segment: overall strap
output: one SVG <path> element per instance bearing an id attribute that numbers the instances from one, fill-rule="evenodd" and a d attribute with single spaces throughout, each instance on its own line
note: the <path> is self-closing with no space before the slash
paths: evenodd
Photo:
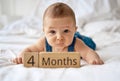
<path id="1" fill-rule="evenodd" d="M 48 44 L 47 39 L 45 39 L 46 45 L 46 52 L 52 52 L 52 47 Z"/>
<path id="2" fill-rule="evenodd" d="M 76 36 L 75 38 L 74 36 L 73 41 L 71 45 L 69 45 L 68 50 L 68 52 L 73 52 L 74 50 L 75 43 L 76 41 Z"/>

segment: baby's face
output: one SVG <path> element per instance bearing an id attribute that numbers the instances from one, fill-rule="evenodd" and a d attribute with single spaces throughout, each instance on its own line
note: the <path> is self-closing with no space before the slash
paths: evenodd
<path id="1" fill-rule="evenodd" d="M 62 48 L 67 47 L 71 44 L 73 40 L 74 34 L 75 33 L 77 28 L 76 27 L 74 20 L 70 17 L 58 18 L 54 18 L 46 17 L 44 21 L 44 32 L 47 40 L 49 44 L 53 47 L 58 48 L 56 47 L 61 47 Z"/>

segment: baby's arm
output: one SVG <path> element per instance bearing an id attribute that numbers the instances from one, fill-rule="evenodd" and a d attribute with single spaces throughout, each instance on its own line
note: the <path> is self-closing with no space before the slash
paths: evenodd
<path id="1" fill-rule="evenodd" d="M 35 44 L 31 45 L 23 50 L 14 60 L 13 58 L 13 62 L 19 64 L 23 63 L 22 58 L 23 58 L 23 54 L 26 52 L 39 52 L 44 51 L 45 39 L 46 38 L 42 38 L 38 40 Z"/>
<path id="2" fill-rule="evenodd" d="M 103 62 L 97 53 L 93 50 L 83 43 L 80 39 L 76 38 L 75 51 L 80 52 L 81 55 L 83 59 L 87 61 L 89 64 L 103 64 Z"/>

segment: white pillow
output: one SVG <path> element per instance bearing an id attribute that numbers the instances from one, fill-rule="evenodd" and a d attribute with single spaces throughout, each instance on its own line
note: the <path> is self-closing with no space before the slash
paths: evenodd
<path id="1" fill-rule="evenodd" d="M 86 24 L 83 28 L 84 34 L 88 35 L 89 36 L 93 35 L 99 32 L 120 32 L 120 20 L 108 20 L 104 21 L 99 21 L 93 22 Z"/>

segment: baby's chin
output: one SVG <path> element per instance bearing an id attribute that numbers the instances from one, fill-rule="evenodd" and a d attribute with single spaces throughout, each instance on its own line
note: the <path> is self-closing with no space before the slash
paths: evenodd
<path id="1" fill-rule="evenodd" d="M 64 44 L 58 45 L 58 44 L 51 47 L 56 48 L 65 48 L 66 46 Z"/>
<path id="2" fill-rule="evenodd" d="M 62 43 L 59 43 L 55 44 L 51 44 L 51 47 L 56 48 L 65 48 L 69 46 L 71 44 Z"/>

